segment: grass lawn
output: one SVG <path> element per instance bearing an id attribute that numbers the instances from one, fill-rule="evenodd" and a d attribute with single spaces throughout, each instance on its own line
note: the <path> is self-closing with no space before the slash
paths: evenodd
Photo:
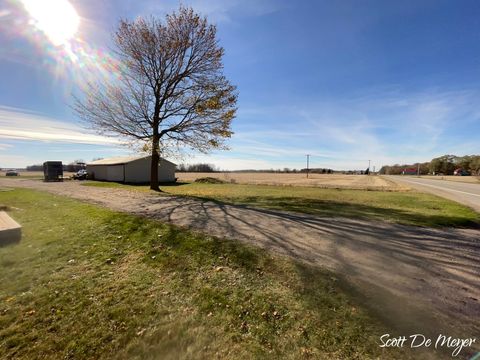
<path id="1" fill-rule="evenodd" d="M 0 203 L 10 207 L 10 215 L 23 225 L 23 240 L 18 244 L 0 247 L 0 358 L 34 359 L 39 358 L 75 359 L 98 358 L 141 359 L 222 358 L 319 358 L 324 359 L 402 358 L 407 356 L 398 349 L 382 352 L 378 345 L 379 337 L 388 331 L 374 317 L 353 301 L 348 288 L 330 272 L 271 255 L 264 251 L 231 241 L 224 241 L 142 218 L 116 212 L 66 198 L 31 190 L 0 191 Z"/>
<path id="2" fill-rule="evenodd" d="M 480 221 L 480 214 L 469 208 L 455 202 L 432 195 L 413 191 L 377 191 L 330 189 L 306 187 L 256 185 L 226 184 L 180 183 L 173 185 L 165 185 L 160 188 L 168 194 L 189 196 L 223 202 L 279 210 L 291 211 L 331 217 L 336 217 L 340 216 L 373 220 L 383 220 L 402 224 L 424 226 L 470 226 Z M 113 187 L 143 191 L 149 191 L 149 187 L 106 182 L 86 182 L 84 186 Z"/>

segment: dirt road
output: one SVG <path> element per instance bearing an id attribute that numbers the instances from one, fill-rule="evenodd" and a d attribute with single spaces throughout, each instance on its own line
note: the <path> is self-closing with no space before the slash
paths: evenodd
<path id="1" fill-rule="evenodd" d="M 48 183 L 32 180 L 0 180 L 0 186 L 25 187 L 43 190 L 99 204 L 112 209 L 145 216 L 208 233 L 215 236 L 243 241 L 334 270 L 346 279 L 359 299 L 395 328 L 410 333 L 436 334 L 440 333 L 462 337 L 480 337 L 480 229 L 434 229 L 396 225 L 380 222 L 370 222 L 340 218 L 326 218 L 228 205 L 188 198 L 166 196 L 120 189 L 85 187 L 76 182 Z"/>

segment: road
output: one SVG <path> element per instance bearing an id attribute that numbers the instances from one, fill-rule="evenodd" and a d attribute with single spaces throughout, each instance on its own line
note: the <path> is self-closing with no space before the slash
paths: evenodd
<path id="1" fill-rule="evenodd" d="M 394 176 L 389 176 L 388 178 L 401 184 L 407 185 L 413 188 L 440 196 L 466 205 L 480 212 L 480 184 L 459 182 L 442 180 L 426 179 L 414 177 Z"/>
<path id="2" fill-rule="evenodd" d="M 81 186 L 78 182 L 48 183 L 32 180 L 14 180 L 0 179 L 0 187 L 23 187 L 36 189 L 95 203 L 112 209 L 148 217 L 222 238 L 234 239 L 259 246 L 284 255 L 333 270 L 347 282 L 359 302 L 363 303 L 394 329 L 407 334 L 445 333 L 465 338 L 480 333 L 480 282 L 480 264 L 477 257 L 480 252 L 480 229 L 428 228 L 343 218 L 325 218 L 309 215 L 237 206 L 185 197 L 163 196 L 146 192 Z"/>

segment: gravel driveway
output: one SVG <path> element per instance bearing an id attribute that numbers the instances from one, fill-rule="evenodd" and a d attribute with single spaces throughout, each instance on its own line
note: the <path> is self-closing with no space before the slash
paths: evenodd
<path id="1" fill-rule="evenodd" d="M 1 179 L 0 186 L 34 188 L 91 202 L 116 210 L 149 217 L 207 233 L 219 237 L 239 240 L 333 270 L 342 275 L 358 299 L 404 335 L 419 333 L 436 335 L 440 333 L 462 337 L 480 337 L 480 229 L 435 229 L 398 225 L 381 222 L 371 222 L 341 218 L 322 218 L 314 216 L 228 205 L 207 201 L 118 189 L 81 186 L 78 182 L 46 183 L 34 180 L 19 180 Z"/>

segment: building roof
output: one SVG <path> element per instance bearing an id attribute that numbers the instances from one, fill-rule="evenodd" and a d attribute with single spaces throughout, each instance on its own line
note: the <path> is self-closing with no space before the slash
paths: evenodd
<path id="1" fill-rule="evenodd" d="M 98 160 L 87 163 L 87 165 L 121 165 L 135 161 L 139 160 L 144 159 L 150 158 L 152 156 L 125 156 L 121 157 L 114 157 L 103 159 Z M 177 165 L 163 158 L 161 158 L 161 162 L 162 161 L 168 162 L 174 165 Z"/>

